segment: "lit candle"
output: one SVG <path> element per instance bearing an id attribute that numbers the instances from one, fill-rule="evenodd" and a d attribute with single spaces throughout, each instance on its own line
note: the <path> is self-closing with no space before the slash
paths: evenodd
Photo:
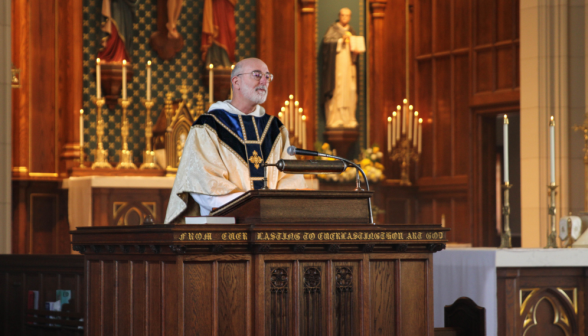
<path id="1" fill-rule="evenodd" d="M 298 139 L 301 135 L 301 122 L 299 113 L 295 112 L 298 111 L 299 102 L 295 100 L 294 105 L 294 111 L 295 116 L 294 117 L 295 120 L 294 125 L 295 131 L 295 135 Z"/>
<path id="2" fill-rule="evenodd" d="M 412 140 L 413 136 L 412 138 L 413 132 L 412 133 L 413 123 L 413 107 L 411 104 L 409 107 L 409 114 L 407 115 L 408 121 L 408 139 L 409 141 Z M 415 121 L 416 123 L 416 120 Z M 416 134 L 415 135 L 416 137 Z"/>
<path id="3" fill-rule="evenodd" d="M 388 152 L 391 152 L 392 146 L 392 117 L 388 117 L 387 120 L 388 120 L 388 124 L 387 141 L 387 146 Z"/>
<path id="4" fill-rule="evenodd" d="M 419 118 L 418 123 L 419 121 L 418 134 L 418 153 L 420 154 L 422 151 L 422 118 Z"/>
<path id="5" fill-rule="evenodd" d="M 96 76 L 97 80 L 96 95 L 97 99 L 100 99 L 101 97 L 101 73 L 100 58 L 97 58 L 96 61 Z"/>
<path id="6" fill-rule="evenodd" d="M 286 105 L 289 107 L 289 118 L 290 118 L 289 122 L 289 126 L 290 126 L 292 131 L 295 131 L 295 114 L 294 109 L 293 94 L 289 95 L 289 104 Z"/>
<path id="7" fill-rule="evenodd" d="M 396 144 L 397 130 L 397 113 L 395 110 L 392 114 L 392 146 L 393 148 Z"/>
<path id="8" fill-rule="evenodd" d="M 303 114 L 301 118 L 302 120 L 302 147 L 305 148 L 307 147 L 306 132 L 306 116 Z"/>
<path id="9" fill-rule="evenodd" d="M 279 120 L 283 122 L 283 113 L 280 111 L 278 114 L 278 116 Z"/>
<path id="10" fill-rule="evenodd" d="M 291 125 L 291 121 L 290 123 L 291 118 L 291 114 L 292 114 L 290 110 L 290 102 L 287 100 L 286 99 L 284 108 L 285 110 L 285 117 L 286 121 L 285 124 L 286 128 L 290 134 L 291 128 L 290 130 Z"/>
<path id="11" fill-rule="evenodd" d="M 416 147 L 417 143 L 417 133 L 418 119 L 418 111 L 415 111 L 414 116 L 414 132 L 413 143 L 413 147 Z"/>
<path id="12" fill-rule="evenodd" d="M 80 151 L 83 151 L 84 141 L 84 133 L 83 116 L 84 112 L 83 109 L 80 109 L 79 128 L 80 135 L 79 136 L 79 141 Z"/>
<path id="13" fill-rule="evenodd" d="M 401 112 L 401 106 L 399 105 L 397 105 L 397 116 L 398 120 L 396 123 L 397 127 L 396 132 L 396 140 L 399 140 L 400 138 L 401 132 L 400 134 L 401 129 L 400 128 L 401 124 L 400 120 Z"/>
<path id="14" fill-rule="evenodd" d="M 550 181 L 551 185 L 555 185 L 555 132 L 554 127 L 555 125 L 553 116 L 551 116 L 549 125 L 550 131 Z"/>
<path id="15" fill-rule="evenodd" d="M 509 123 L 507 115 L 505 113 L 504 117 L 503 130 L 503 149 L 504 171 L 504 175 L 503 180 L 506 185 L 509 181 L 509 172 L 508 165 L 509 167 L 508 150 L 508 125 Z"/>
<path id="16" fill-rule="evenodd" d="M 408 112 L 407 109 L 407 99 L 404 99 L 403 102 L 402 119 L 402 134 L 405 134 L 406 132 L 406 117 Z"/>
<path id="17" fill-rule="evenodd" d="M 209 65 L 209 103 L 213 103 L 213 91 L 214 93 L 213 84 L 213 80 L 214 78 L 213 73 L 213 69 L 214 67 L 212 63 L 210 64 Z"/>
<path id="18" fill-rule="evenodd" d="M 298 133 L 301 138 L 302 136 L 302 124 L 303 108 L 298 108 L 297 121 L 298 119 Z"/>
<path id="19" fill-rule="evenodd" d="M 151 61 L 148 61 L 147 66 L 147 101 L 150 101 L 151 99 Z"/>
<path id="20" fill-rule="evenodd" d="M 126 64 L 127 64 L 126 60 L 123 60 L 122 65 L 122 96 L 123 100 L 127 100 L 127 75 Z"/>

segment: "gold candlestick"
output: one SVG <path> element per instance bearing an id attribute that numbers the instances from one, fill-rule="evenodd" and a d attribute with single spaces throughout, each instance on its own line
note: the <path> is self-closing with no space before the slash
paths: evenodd
<path id="1" fill-rule="evenodd" d="M 556 192 L 557 185 L 552 184 L 548 186 L 549 190 L 550 198 L 550 206 L 548 210 L 549 215 L 551 224 L 550 230 L 547 239 L 547 244 L 545 248 L 558 248 L 556 240 L 556 204 L 555 200 Z"/>
<path id="2" fill-rule="evenodd" d="M 407 138 L 408 137 L 403 137 L 398 143 L 391 157 L 395 161 L 401 161 L 401 176 L 400 185 L 404 185 L 408 186 L 412 185 L 409 174 L 410 168 L 410 161 L 412 160 L 418 162 L 419 158 L 419 154 L 416 147 L 412 145 L 412 141 Z"/>
<path id="3" fill-rule="evenodd" d="M 154 104 L 153 100 L 145 100 L 144 104 L 146 108 L 146 124 L 145 129 L 146 145 L 146 149 L 143 154 L 143 162 L 139 169 L 157 169 L 161 168 L 155 163 L 154 151 L 152 151 L 151 141 L 152 137 L 152 121 L 150 115 L 150 111 Z"/>
<path id="4" fill-rule="evenodd" d="M 94 162 L 91 167 L 92 169 L 97 168 L 113 168 L 107 160 L 107 150 L 104 149 L 103 145 L 104 127 L 104 123 L 102 113 L 102 107 L 105 103 L 105 99 L 103 97 L 98 99 L 93 99 L 97 107 L 97 127 L 96 131 L 98 142 L 98 147 L 96 150 L 96 157 Z"/>
<path id="5" fill-rule="evenodd" d="M 509 222 L 510 211 L 509 196 L 509 191 L 512 186 L 509 182 L 505 182 L 502 187 L 504 194 L 503 208 L 502 213 L 504 217 L 503 231 L 501 237 L 501 243 L 500 248 L 512 248 L 511 232 Z"/>
<path id="6" fill-rule="evenodd" d="M 132 161 L 132 153 L 128 147 L 128 140 L 129 130 L 127 114 L 127 109 L 131 102 L 127 99 L 122 99 L 120 102 L 123 109 L 122 122 L 121 134 L 122 138 L 123 146 L 120 157 L 120 162 L 116 168 L 119 169 L 135 169 L 137 168 Z"/>

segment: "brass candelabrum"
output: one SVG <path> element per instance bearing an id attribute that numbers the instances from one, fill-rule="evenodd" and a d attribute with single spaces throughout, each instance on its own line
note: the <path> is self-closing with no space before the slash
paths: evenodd
<path id="1" fill-rule="evenodd" d="M 549 233 L 547 237 L 547 244 L 544 248 L 557 248 L 556 231 L 556 203 L 555 198 L 557 194 L 556 190 L 557 186 L 556 184 L 551 184 L 547 187 L 549 188 L 550 204 L 548 211 L 550 219 L 550 228 Z"/>
<path id="2" fill-rule="evenodd" d="M 105 103 L 105 99 L 103 98 L 93 99 L 97 107 L 97 126 L 96 131 L 98 142 L 96 151 L 95 160 L 91 167 L 92 169 L 97 168 L 113 168 L 107 160 L 107 150 L 105 150 L 103 146 L 104 126 L 104 122 L 102 112 L 102 107 Z"/>
<path id="3" fill-rule="evenodd" d="M 123 147 L 121 151 L 120 161 L 116 168 L 119 169 L 135 169 L 137 168 L 132 161 L 132 151 L 129 150 L 128 146 L 129 124 L 128 126 L 127 109 L 131 102 L 127 99 L 122 99 L 120 102 L 123 110 L 122 117 L 122 129 L 121 127 L 122 143 Z"/>
<path id="4" fill-rule="evenodd" d="M 501 237 L 501 243 L 500 248 L 512 248 L 511 230 L 509 223 L 510 212 L 509 193 L 512 186 L 509 182 L 505 182 L 502 187 L 503 191 L 504 198 L 503 203 L 502 214 L 504 219 L 503 226 L 503 231 Z"/>
<path id="5" fill-rule="evenodd" d="M 152 130 L 151 109 L 154 104 L 153 100 L 145 100 L 144 103 L 146 110 L 146 124 L 145 129 L 146 145 L 146 149 L 143 154 L 143 162 L 139 169 L 159 169 L 159 166 L 155 162 L 155 155 L 152 149 L 152 145 L 151 140 L 153 135 Z"/>
<path id="6" fill-rule="evenodd" d="M 420 153 L 418 151 L 417 146 L 414 146 L 414 142 L 404 135 L 396 144 L 396 145 L 391 156 L 392 160 L 401 162 L 401 174 L 400 185 L 409 186 L 413 184 L 410 181 L 410 164 L 411 160 L 417 162 L 419 161 L 419 157 Z"/>

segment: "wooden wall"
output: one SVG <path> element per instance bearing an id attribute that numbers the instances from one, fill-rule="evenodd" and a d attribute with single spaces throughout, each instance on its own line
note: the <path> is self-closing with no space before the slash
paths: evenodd
<path id="1" fill-rule="evenodd" d="M 12 60 L 15 67 L 20 69 L 21 88 L 12 90 L 12 166 L 13 192 L 13 253 L 70 253 L 67 219 L 67 200 L 58 185 L 60 179 L 68 176 L 67 170 L 73 166 L 79 165 L 79 111 L 82 106 L 82 0 L 28 0 L 12 2 Z"/>
<path id="2" fill-rule="evenodd" d="M 518 36 L 519 0 L 491 0 L 485 1 L 463 0 L 409 0 L 410 33 L 409 42 L 410 101 L 423 119 L 423 152 L 419 163 L 411 178 L 419 186 L 419 223 L 441 222 L 442 215 L 447 226 L 453 229 L 448 235 L 450 241 L 486 245 L 493 243 L 485 239 L 496 221 L 482 221 L 491 209 L 482 210 L 482 202 L 489 201 L 482 193 L 482 186 L 490 176 L 482 173 L 484 149 L 491 151 L 481 133 L 485 122 L 484 116 L 518 110 L 519 101 Z M 379 0 L 370 2 L 372 51 L 373 55 L 371 104 L 372 124 L 371 142 L 384 143 L 386 116 L 406 96 L 405 73 L 405 0 Z M 389 177 L 396 172 L 389 167 L 399 164 L 387 161 Z M 378 14 L 383 3 L 385 7 L 383 14 Z"/>

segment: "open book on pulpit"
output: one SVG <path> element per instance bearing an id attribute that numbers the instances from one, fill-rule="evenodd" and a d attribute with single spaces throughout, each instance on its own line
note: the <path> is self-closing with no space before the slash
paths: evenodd
<path id="1" fill-rule="evenodd" d="M 240 197 L 211 212 L 210 216 L 218 216 L 235 217 L 237 224 L 308 224 L 367 225 L 372 224 L 370 218 L 370 198 L 374 192 L 358 191 L 326 191 L 304 190 L 252 190 L 245 193 Z"/>

